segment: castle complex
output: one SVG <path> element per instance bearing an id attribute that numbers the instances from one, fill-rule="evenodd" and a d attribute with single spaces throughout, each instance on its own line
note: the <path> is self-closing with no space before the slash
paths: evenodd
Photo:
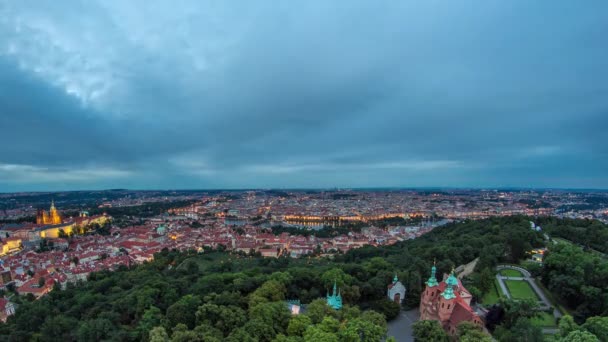
<path id="1" fill-rule="evenodd" d="M 37 213 L 36 222 L 37 224 L 54 225 L 63 223 L 62 219 L 54 205 L 54 201 L 52 201 L 51 206 L 49 212 L 45 211 L 46 210 L 39 209 Z"/>
<path id="2" fill-rule="evenodd" d="M 455 275 L 453 270 L 449 275 L 445 275 L 443 281 L 439 283 L 436 277 L 436 268 L 434 264 L 431 271 L 431 277 L 427 280 L 425 290 L 421 293 L 420 308 L 420 320 L 437 320 L 441 325 L 449 334 L 454 335 L 457 331 L 457 325 L 464 321 L 468 321 L 481 326 L 482 324 L 481 318 L 473 310 L 470 305 L 472 296 Z"/>

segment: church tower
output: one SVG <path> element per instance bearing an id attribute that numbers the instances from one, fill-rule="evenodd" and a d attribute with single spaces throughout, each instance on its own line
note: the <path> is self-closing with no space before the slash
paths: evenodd
<path id="1" fill-rule="evenodd" d="M 436 316 L 437 309 L 435 303 L 434 305 L 435 300 L 439 294 L 439 284 L 436 277 L 436 267 L 434 262 L 431 271 L 431 275 L 427 281 L 425 282 L 426 286 L 421 296 L 419 311 L 420 313 L 420 319 L 422 320 L 435 319 L 432 317 Z"/>
<path id="2" fill-rule="evenodd" d="M 52 201 L 49 213 L 49 224 L 61 224 L 62 222 L 61 218 L 54 204 L 54 201 Z"/>
<path id="3" fill-rule="evenodd" d="M 440 321 L 443 322 L 447 321 L 451 316 L 452 312 L 454 308 L 455 300 L 456 296 L 454 292 L 454 287 L 458 285 L 458 281 L 454 274 L 454 270 L 452 270 L 451 274 L 445 281 L 446 285 L 445 290 L 441 293 L 438 305 L 438 316 Z"/>
<path id="4" fill-rule="evenodd" d="M 334 309 L 338 310 L 342 308 L 342 298 L 339 291 L 337 291 L 337 286 L 336 282 L 334 282 L 332 295 L 331 296 L 328 292 L 327 297 L 327 304 Z"/>

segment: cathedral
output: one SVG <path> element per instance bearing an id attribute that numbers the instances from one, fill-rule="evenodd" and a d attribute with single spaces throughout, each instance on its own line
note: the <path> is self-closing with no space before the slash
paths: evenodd
<path id="1" fill-rule="evenodd" d="M 56 208 L 55 209 L 54 201 L 52 201 L 51 206 L 49 212 L 44 211 L 46 210 L 39 209 L 37 213 L 36 223 L 38 224 L 53 225 L 60 224 L 63 222 Z"/>
<path id="2" fill-rule="evenodd" d="M 431 277 L 427 280 L 425 290 L 421 293 L 420 308 L 420 320 L 437 320 L 449 334 L 454 335 L 457 331 L 457 325 L 464 321 L 468 321 L 481 326 L 482 322 L 481 319 L 470 306 L 472 296 L 455 275 L 453 270 L 449 275 L 444 276 L 444 280 L 440 283 L 436 279 L 436 268 L 433 264 L 431 271 Z"/>

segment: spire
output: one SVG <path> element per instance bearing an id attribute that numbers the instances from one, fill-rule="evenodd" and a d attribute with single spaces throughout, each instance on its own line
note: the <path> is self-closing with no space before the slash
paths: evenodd
<path id="1" fill-rule="evenodd" d="M 455 275 L 455 271 L 453 267 L 452 270 L 450 274 L 446 280 L 446 284 L 451 287 L 456 286 L 458 285 L 458 281 Z"/>
<path id="2" fill-rule="evenodd" d="M 451 273 L 450 274 L 445 281 L 446 285 L 446 287 L 444 291 L 441 295 L 446 299 L 452 299 L 456 297 L 453 290 L 455 288 L 453 287 L 458 285 L 458 281 L 456 277 L 455 276 L 455 271 L 453 266 Z"/>
<path id="3" fill-rule="evenodd" d="M 393 283 L 397 283 L 398 282 L 398 278 L 396 272 L 393 279 Z"/>
<path id="4" fill-rule="evenodd" d="M 55 209 L 54 200 L 52 200 L 50 210 L 54 210 Z"/>
<path id="5" fill-rule="evenodd" d="M 336 280 L 335 282 L 334 280 L 333 291 L 332 295 L 335 296 L 336 296 L 337 288 Z"/>
<path id="6" fill-rule="evenodd" d="M 436 278 L 436 271 L 435 260 L 431 269 L 431 275 L 429 279 L 427 280 L 426 285 L 429 287 L 433 287 L 438 285 L 438 282 Z"/>
<path id="7" fill-rule="evenodd" d="M 442 296 L 447 300 L 452 299 L 456 297 L 453 290 L 453 287 L 448 285 L 444 291 L 441 295 Z"/>

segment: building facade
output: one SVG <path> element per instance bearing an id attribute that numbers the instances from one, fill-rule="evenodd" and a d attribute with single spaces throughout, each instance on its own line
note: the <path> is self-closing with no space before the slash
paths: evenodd
<path id="1" fill-rule="evenodd" d="M 455 275 L 453 270 L 449 275 L 445 275 L 443 282 L 438 282 L 436 278 L 436 268 L 434 265 L 431 270 L 431 276 L 426 282 L 425 290 L 421 293 L 420 308 L 420 320 L 437 320 L 448 334 L 454 335 L 457 331 L 457 327 L 461 322 L 466 321 L 482 326 L 481 319 L 470 306 L 472 296 Z"/>
<path id="2" fill-rule="evenodd" d="M 388 285 L 387 295 L 389 300 L 401 305 L 402 301 L 404 300 L 406 292 L 406 289 L 404 285 L 400 282 L 396 274 L 395 275 L 392 282 L 392 283 Z"/>
<path id="3" fill-rule="evenodd" d="M 51 206 L 49 212 L 44 211 L 46 210 L 39 209 L 37 213 L 36 223 L 39 224 L 44 224 L 55 225 L 60 224 L 63 222 L 61 217 L 58 212 L 54 204 L 54 201 L 52 201 Z"/>

